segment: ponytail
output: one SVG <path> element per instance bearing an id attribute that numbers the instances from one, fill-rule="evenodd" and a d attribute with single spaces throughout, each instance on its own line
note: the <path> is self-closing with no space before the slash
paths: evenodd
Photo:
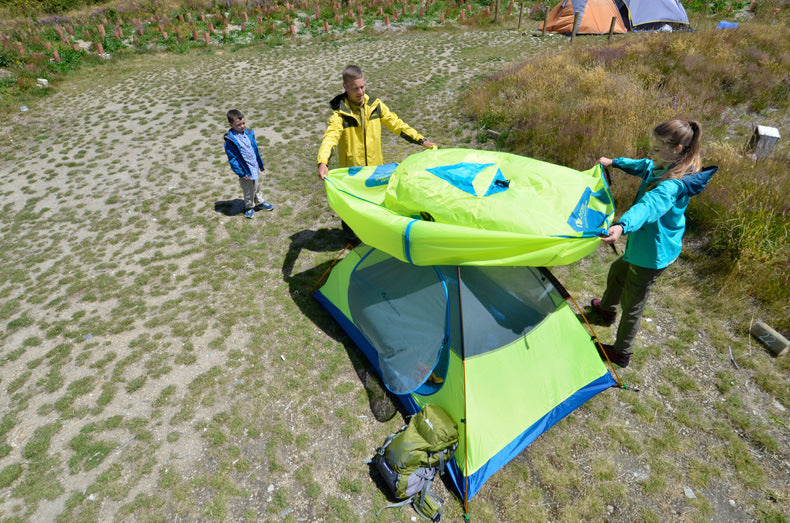
<path id="1" fill-rule="evenodd" d="M 699 171 L 702 167 L 701 154 L 701 126 L 697 121 L 691 120 L 686 121 L 678 119 L 674 119 L 661 124 L 653 130 L 655 136 L 673 149 L 680 145 L 681 149 L 672 165 L 661 179 L 677 179 L 686 174 Z"/>

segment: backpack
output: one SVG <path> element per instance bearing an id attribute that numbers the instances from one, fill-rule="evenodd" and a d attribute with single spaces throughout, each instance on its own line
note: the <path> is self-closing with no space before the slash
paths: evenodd
<path id="1" fill-rule="evenodd" d="M 381 477 L 396 497 L 402 501 L 382 508 L 379 513 L 386 508 L 401 507 L 410 503 L 419 514 L 430 521 L 439 522 L 442 514 L 442 499 L 429 491 L 436 474 L 442 475 L 446 464 L 452 457 L 458 445 L 458 429 L 454 420 L 439 406 L 428 404 L 397 432 L 388 436 L 369 463 L 375 465 Z"/>

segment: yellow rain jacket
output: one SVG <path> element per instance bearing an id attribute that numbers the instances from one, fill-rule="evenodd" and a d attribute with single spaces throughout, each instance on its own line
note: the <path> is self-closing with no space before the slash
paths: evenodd
<path id="1" fill-rule="evenodd" d="M 364 122 L 360 118 L 360 108 L 350 103 L 345 92 L 334 98 L 330 103 L 333 113 L 329 120 L 327 129 L 324 134 L 317 158 L 317 163 L 328 163 L 333 148 L 337 146 L 340 167 L 351 167 L 384 164 L 381 143 L 381 124 L 394 133 L 412 143 L 421 145 L 424 141 L 424 137 L 404 122 L 377 97 L 370 104 L 370 98 L 366 93 L 362 109 L 365 115 Z"/>

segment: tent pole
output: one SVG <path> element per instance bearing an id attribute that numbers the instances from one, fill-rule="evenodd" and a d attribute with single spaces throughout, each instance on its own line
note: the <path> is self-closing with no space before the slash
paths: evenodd
<path id="1" fill-rule="evenodd" d="M 468 471 L 468 433 L 467 429 L 468 425 L 467 413 L 466 390 L 465 357 L 464 327 L 463 318 L 462 286 L 460 264 L 457 268 L 459 306 L 459 319 L 461 350 L 461 356 L 463 376 L 464 412 L 463 425 L 464 423 L 464 488 L 463 499 L 465 519 L 468 519 L 469 484 Z"/>
<path id="2" fill-rule="evenodd" d="M 308 295 L 312 295 L 316 290 L 324 279 L 327 274 L 334 266 L 338 262 L 340 258 L 346 251 L 354 248 L 353 244 L 349 243 L 338 255 L 320 277 Z"/>
<path id="3" fill-rule="evenodd" d="M 569 305 L 572 303 L 581 316 L 585 324 L 592 336 L 592 340 L 596 346 L 600 347 L 601 343 L 596 334 L 592 326 L 587 319 L 582 308 L 578 304 L 572 296 L 557 278 L 551 272 L 547 267 L 540 267 L 539 270 L 551 283 Z M 603 353 L 606 358 L 609 367 L 619 388 L 627 388 L 622 382 L 613 365 L 606 354 Z"/>

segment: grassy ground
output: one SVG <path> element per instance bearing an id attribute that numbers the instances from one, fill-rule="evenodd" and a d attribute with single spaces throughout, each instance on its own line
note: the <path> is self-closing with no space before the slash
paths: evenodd
<path id="1" fill-rule="evenodd" d="M 412 520 L 410 511 L 375 514 L 387 502 L 363 461 L 403 421 L 376 422 L 369 406 L 377 387 L 369 385 L 369 367 L 337 325 L 308 294 L 345 242 L 315 172 L 315 155 L 328 114 L 328 100 L 340 91 L 339 70 L 354 61 L 367 72 L 368 92 L 381 95 L 400 116 L 443 146 L 491 147 L 477 142 L 478 130 L 459 117 L 456 97 L 486 75 L 529 54 L 569 44 L 563 37 L 538 39 L 510 30 L 370 33 L 357 38 L 317 38 L 238 50 L 216 48 L 184 55 L 146 55 L 96 68 L 57 87 L 57 92 L 2 124 L 0 148 L 2 260 L 0 280 L 0 386 L 4 391 L 0 412 L 0 517 L 24 520 Z M 472 518 L 482 521 L 609 519 L 623 521 L 787 519 L 788 367 L 730 329 L 726 312 L 706 316 L 693 268 L 693 250 L 669 271 L 650 304 L 634 364 L 621 377 L 642 392 L 608 390 L 556 426 L 491 479 L 472 502 Z M 240 214 L 240 190 L 221 152 L 226 110 L 240 107 L 256 130 L 268 172 L 265 193 L 276 209 L 247 221 Z M 594 256 L 556 272 L 581 302 L 601 290 L 611 253 L 601 248 Z M 396 161 L 418 148 L 387 135 L 385 160 Z M 462 517 L 461 503 L 440 483 L 448 521 Z M 731 347 L 739 366 L 730 363 Z"/>

